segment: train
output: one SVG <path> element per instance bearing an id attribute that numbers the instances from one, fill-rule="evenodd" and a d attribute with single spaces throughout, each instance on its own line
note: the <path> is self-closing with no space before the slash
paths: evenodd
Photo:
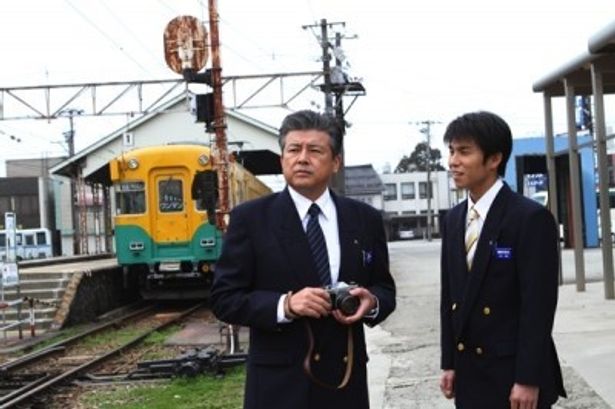
<path id="1" fill-rule="evenodd" d="M 28 228 L 26 229 L 16 229 L 15 242 L 15 253 L 17 261 L 52 257 L 53 253 L 51 231 L 46 228 Z M 0 230 L 0 257 L 2 261 L 6 261 L 6 257 L 7 251 L 6 247 L 7 243 L 7 234 L 6 230 Z"/>
<path id="2" fill-rule="evenodd" d="M 223 233 L 216 225 L 215 216 L 218 199 L 218 177 L 211 150 L 208 146 L 197 144 L 171 144 L 133 149 L 109 161 L 109 170 L 114 192 L 112 203 L 114 210 L 114 228 L 115 250 L 118 263 L 127 271 L 136 271 L 142 298 L 163 300 L 204 298 L 208 295 L 216 262 L 221 252 Z M 237 162 L 230 162 L 228 169 L 229 193 L 229 204 L 231 208 L 243 202 L 271 193 L 271 189 Z"/>

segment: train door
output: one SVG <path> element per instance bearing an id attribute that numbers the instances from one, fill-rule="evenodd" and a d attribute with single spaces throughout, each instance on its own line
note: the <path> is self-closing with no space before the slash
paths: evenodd
<path id="1" fill-rule="evenodd" d="M 186 187 L 184 182 L 188 179 L 188 172 L 183 168 L 174 169 L 154 170 L 151 175 L 150 183 L 155 193 L 154 198 L 155 202 L 151 214 L 155 242 L 159 243 L 180 242 L 185 242 L 190 240 L 187 210 L 188 212 L 188 200 L 190 196 L 186 194 Z"/>
<path id="2" fill-rule="evenodd" d="M 23 243 L 24 256 L 23 254 L 24 259 L 31 259 L 36 258 L 36 253 L 35 238 L 34 233 L 30 232 L 23 232 Z"/>

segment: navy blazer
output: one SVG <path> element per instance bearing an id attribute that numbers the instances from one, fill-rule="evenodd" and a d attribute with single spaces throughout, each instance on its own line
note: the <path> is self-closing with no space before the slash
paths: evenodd
<path id="1" fill-rule="evenodd" d="M 244 408 L 286 409 L 335 408 L 345 407 L 368 408 L 366 369 L 367 357 L 362 323 L 353 324 L 354 350 L 354 366 L 349 384 L 343 390 L 330 390 L 317 386 L 304 374 L 303 361 L 309 348 L 305 322 L 309 322 L 315 333 L 315 346 L 311 371 L 321 379 L 331 384 L 339 384 L 343 377 L 347 350 L 347 328 L 330 317 L 318 320 L 300 319 L 284 324 L 277 324 L 277 306 L 281 295 L 291 291 L 296 292 L 307 286 L 318 287 L 319 283 L 305 233 L 295 206 L 287 190 L 237 206 L 232 212 L 220 259 L 216 265 L 211 295 L 212 309 L 221 321 L 250 327 L 250 338 Z M 339 281 L 354 282 L 369 289 L 379 300 L 379 314 L 365 322 L 374 326 L 387 317 L 395 308 L 395 286 L 389 271 L 388 251 L 381 214 L 369 205 L 332 194 L 337 211 L 341 254 Z"/>
<path id="2" fill-rule="evenodd" d="M 559 263 L 557 245 L 558 233 L 554 219 L 545 207 L 512 191 L 505 183 L 498 193 L 488 213 L 479 238 L 471 270 L 467 269 L 464 240 L 467 206 L 466 200 L 449 211 L 442 224 L 441 285 L 441 368 L 456 370 L 455 385 L 456 404 L 461 408 L 484 409 L 509 408 L 509 394 L 514 383 L 539 386 L 539 408 L 548 407 L 557 400 L 558 395 L 565 396 L 559 362 L 552 336 L 552 330 L 557 301 Z"/>

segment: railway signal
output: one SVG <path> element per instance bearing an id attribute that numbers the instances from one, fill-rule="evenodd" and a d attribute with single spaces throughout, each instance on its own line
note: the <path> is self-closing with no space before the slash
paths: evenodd
<path id="1" fill-rule="evenodd" d="M 208 56 L 207 35 L 204 27 L 199 20 L 191 16 L 181 16 L 174 19 L 168 24 L 164 34 L 165 58 L 170 68 L 177 73 L 182 74 L 187 81 L 207 83 L 213 90 L 212 94 L 208 96 L 195 98 L 195 110 L 198 118 L 199 112 L 206 125 L 206 132 L 215 133 L 215 142 L 214 153 L 218 176 L 219 196 L 219 205 L 216 214 L 216 226 L 225 232 L 228 221 L 228 215 L 230 211 L 229 196 L 227 139 L 225 130 L 226 125 L 222 95 L 222 80 L 219 47 L 218 14 L 215 0 L 209 0 L 209 14 L 210 36 L 209 47 L 212 57 L 211 68 L 204 73 L 197 73 L 204 68 Z"/>

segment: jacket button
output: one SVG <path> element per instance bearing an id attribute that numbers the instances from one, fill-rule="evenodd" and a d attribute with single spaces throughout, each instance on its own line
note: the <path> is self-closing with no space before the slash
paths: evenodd
<path id="1" fill-rule="evenodd" d="M 464 351 L 465 347 L 463 343 L 461 342 L 460 342 L 457 344 L 457 348 L 459 352 L 460 352 Z"/>
<path id="2" fill-rule="evenodd" d="M 344 356 L 343 358 L 343 362 L 346 363 L 348 362 L 348 356 Z"/>
<path id="3" fill-rule="evenodd" d="M 481 347 L 477 347 L 475 350 L 476 354 L 478 355 L 482 355 L 483 353 L 483 349 Z"/>
<path id="4" fill-rule="evenodd" d="M 491 312 L 490 307 L 486 306 L 483 309 L 483 314 L 486 316 L 490 315 Z"/>
<path id="5" fill-rule="evenodd" d="M 453 303 L 451 308 L 453 312 L 454 311 L 457 309 L 457 303 Z"/>
<path id="6" fill-rule="evenodd" d="M 319 353 L 315 353 L 313 357 L 314 361 L 318 362 L 319 360 L 320 362 L 320 357 Z"/>

